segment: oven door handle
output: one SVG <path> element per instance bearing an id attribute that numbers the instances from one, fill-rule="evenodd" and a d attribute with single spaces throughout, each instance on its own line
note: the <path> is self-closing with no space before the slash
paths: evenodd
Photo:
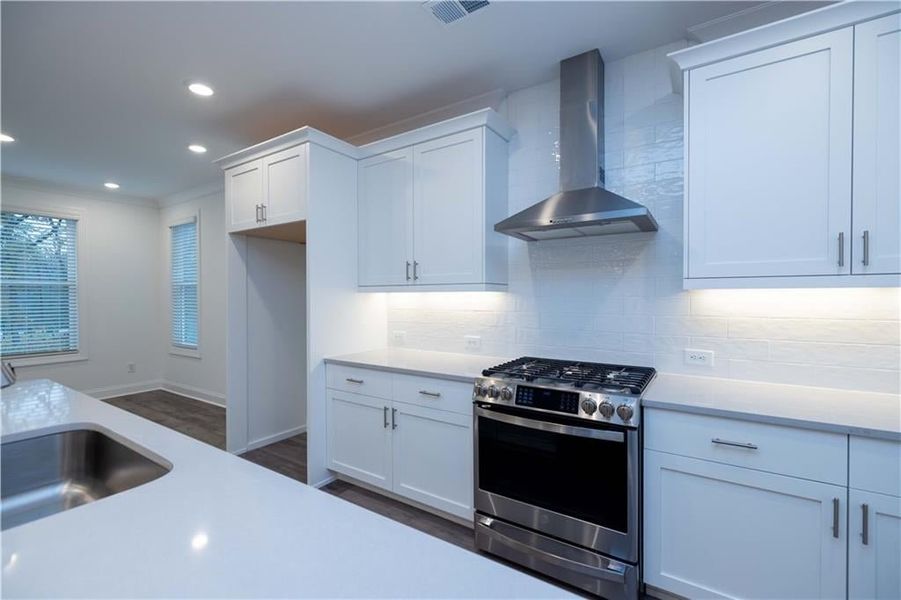
<path id="1" fill-rule="evenodd" d="M 539 421 L 518 416 L 488 410 L 476 405 L 475 410 L 477 416 L 514 425 L 548 432 L 621 443 L 625 443 L 625 436 L 623 432 L 566 425 L 551 422 Z"/>

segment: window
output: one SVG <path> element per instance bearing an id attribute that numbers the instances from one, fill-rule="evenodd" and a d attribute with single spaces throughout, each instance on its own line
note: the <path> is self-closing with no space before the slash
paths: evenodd
<path id="1" fill-rule="evenodd" d="M 197 219 L 193 217 L 190 221 L 170 226 L 170 283 L 171 305 L 171 344 L 177 348 L 198 349 L 198 242 Z"/>
<path id="2" fill-rule="evenodd" d="M 78 352 L 79 346 L 77 271 L 77 220 L 14 211 L 4 212 L 0 213 L 0 330 L 0 353 L 4 358 Z"/>

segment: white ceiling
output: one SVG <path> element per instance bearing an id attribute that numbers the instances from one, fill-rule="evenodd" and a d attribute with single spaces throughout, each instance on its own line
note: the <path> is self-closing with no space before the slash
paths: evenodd
<path id="1" fill-rule="evenodd" d="M 495 90 L 514 90 L 554 78 L 561 59 L 597 46 L 608 61 L 686 37 L 687 28 L 754 5 L 741 2 L 498 2 L 449 27 L 436 22 L 417 2 L 96 2 L 2 2 L 2 130 L 18 139 L 2 148 L 2 173 L 97 191 L 108 179 L 121 183 L 121 194 L 156 198 L 215 181 L 220 173 L 210 160 L 306 123 L 343 138 Z M 185 92 L 187 80 L 203 80 L 216 88 L 215 96 L 202 99 Z M 198 156 L 185 150 L 193 141 L 207 146 L 209 153 Z"/>

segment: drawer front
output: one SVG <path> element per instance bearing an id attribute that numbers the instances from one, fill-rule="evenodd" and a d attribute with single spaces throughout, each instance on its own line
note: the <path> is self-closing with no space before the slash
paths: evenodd
<path id="1" fill-rule="evenodd" d="M 850 461 L 850 467 L 849 480 L 851 488 L 901 497 L 901 443 L 892 441 L 851 436 L 849 453 Z"/>
<path id="2" fill-rule="evenodd" d="M 796 477 L 846 486 L 847 478 L 847 435 L 822 432 L 716 417 L 647 408 L 644 413 L 645 448 Z"/>
<path id="3" fill-rule="evenodd" d="M 468 415 L 472 415 L 472 384 L 462 382 L 407 375 L 396 375 L 394 382 L 394 400 L 401 402 L 423 406 Z"/>
<path id="4" fill-rule="evenodd" d="M 387 399 L 392 398 L 392 374 L 388 372 L 334 364 L 327 364 L 327 375 L 328 387 L 332 389 L 367 395 Z"/>

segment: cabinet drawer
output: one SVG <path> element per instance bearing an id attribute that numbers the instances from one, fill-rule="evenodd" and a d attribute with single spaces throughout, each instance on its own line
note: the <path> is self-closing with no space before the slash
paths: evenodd
<path id="1" fill-rule="evenodd" d="M 394 382 L 394 400 L 468 415 L 472 415 L 472 384 L 468 383 L 416 376 L 402 375 L 396 375 Z"/>
<path id="2" fill-rule="evenodd" d="M 850 466 L 849 481 L 852 488 L 886 494 L 898 497 L 901 496 L 901 443 L 897 442 L 851 436 L 850 441 L 849 459 Z"/>
<path id="3" fill-rule="evenodd" d="M 386 399 L 390 399 L 392 395 L 392 374 L 387 372 L 335 364 L 327 364 L 327 374 L 328 388 L 362 394 Z"/>
<path id="4" fill-rule="evenodd" d="M 823 482 L 846 485 L 847 477 L 847 437 L 843 435 L 744 421 L 663 410 L 645 409 L 645 447 L 649 449 Z"/>

